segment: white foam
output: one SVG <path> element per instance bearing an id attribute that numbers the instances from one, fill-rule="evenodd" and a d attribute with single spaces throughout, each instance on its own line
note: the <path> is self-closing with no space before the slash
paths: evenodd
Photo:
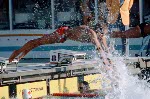
<path id="1" fill-rule="evenodd" d="M 105 92 L 107 93 L 106 97 L 109 99 L 150 99 L 150 90 L 147 86 L 149 85 L 145 82 L 147 81 L 139 80 L 137 76 L 135 76 L 131 75 L 131 74 L 127 68 L 125 61 L 125 57 L 120 57 L 120 55 L 115 52 L 115 54 L 108 55 L 111 60 L 113 64 L 114 68 L 111 70 L 107 70 L 107 71 L 102 69 L 101 61 L 99 64 L 101 64 L 96 68 L 100 68 L 98 70 L 100 71 L 103 77 L 102 80 L 101 78 L 103 85 L 102 83 L 103 88 L 109 87 L 108 86 L 105 81 L 105 79 L 110 80 L 109 86 L 111 86 L 111 90 Z"/>

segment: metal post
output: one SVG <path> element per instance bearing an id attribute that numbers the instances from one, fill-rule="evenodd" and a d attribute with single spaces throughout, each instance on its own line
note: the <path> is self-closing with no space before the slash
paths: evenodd
<path id="1" fill-rule="evenodd" d="M 9 20 L 10 32 L 13 28 L 12 17 L 12 0 L 9 0 Z"/>
<path id="2" fill-rule="evenodd" d="M 55 29 L 54 16 L 55 18 L 54 13 L 54 9 L 55 11 L 54 4 L 54 0 L 51 0 L 51 7 L 52 19 L 52 29 Z"/>
<path id="3" fill-rule="evenodd" d="M 50 78 L 46 79 L 47 91 L 47 95 L 50 95 L 50 79 L 48 79 Z"/>
<path id="4" fill-rule="evenodd" d="M 143 23 L 143 0 L 139 0 L 139 7 L 140 19 L 140 23 Z M 145 46 L 143 44 L 142 42 L 143 48 L 141 48 L 140 52 L 138 54 L 140 54 L 141 52 L 141 57 L 142 55 L 142 51 L 143 51 Z"/>
<path id="5" fill-rule="evenodd" d="M 98 23 L 98 4 L 97 0 L 95 0 L 95 24 Z"/>
<path id="6" fill-rule="evenodd" d="M 129 49 L 130 51 L 129 46 L 129 39 L 126 39 L 125 44 L 126 45 L 125 52 L 126 57 L 129 57 Z M 125 30 L 128 30 L 129 28 L 128 24 L 126 27 L 125 25 Z"/>
<path id="7" fill-rule="evenodd" d="M 139 0 L 139 7 L 140 19 L 140 23 L 143 23 L 143 2 L 144 4 L 143 0 Z"/>

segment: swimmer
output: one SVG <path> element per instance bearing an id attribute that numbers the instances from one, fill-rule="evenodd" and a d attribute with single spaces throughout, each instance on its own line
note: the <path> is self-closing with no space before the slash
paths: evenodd
<path id="1" fill-rule="evenodd" d="M 42 37 L 35 39 L 31 40 L 26 43 L 19 49 L 14 51 L 9 58 L 9 62 L 12 62 L 17 56 L 19 61 L 22 58 L 29 52 L 33 49 L 41 45 L 50 44 L 60 43 L 64 43 L 67 40 L 72 40 L 82 42 L 91 43 L 91 42 L 96 45 L 97 49 L 98 52 L 100 53 L 103 60 L 106 65 L 110 65 L 109 61 L 107 59 L 103 49 L 98 39 L 96 32 L 88 27 L 89 26 L 82 25 L 80 26 L 76 26 L 78 27 L 71 28 L 67 26 L 63 26 L 59 28 L 55 31 L 52 33 L 43 35 Z"/>

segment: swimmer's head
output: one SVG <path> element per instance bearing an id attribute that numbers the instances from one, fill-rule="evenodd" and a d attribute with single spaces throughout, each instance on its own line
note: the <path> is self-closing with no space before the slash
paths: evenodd
<path id="1" fill-rule="evenodd" d="M 85 92 L 89 91 L 90 87 L 89 88 L 89 83 L 85 81 L 81 82 L 79 85 L 79 89 L 80 93 L 87 93 Z"/>

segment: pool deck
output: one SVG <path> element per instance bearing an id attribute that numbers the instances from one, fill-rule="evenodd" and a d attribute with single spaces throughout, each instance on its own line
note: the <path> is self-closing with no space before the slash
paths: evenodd
<path id="1" fill-rule="evenodd" d="M 15 70 L 9 70 L 1 74 L 0 75 L 0 81 L 1 85 L 9 84 L 14 83 L 20 83 L 32 81 L 35 81 L 47 79 L 51 80 L 52 79 L 56 79 L 69 77 L 73 77 L 79 75 L 84 75 L 94 73 L 98 73 L 94 67 L 98 64 L 97 63 L 93 64 L 87 63 L 89 64 L 84 63 L 80 64 L 64 64 L 61 66 L 55 65 L 57 66 L 52 65 L 48 63 L 29 63 L 31 64 L 25 63 L 19 63 Z M 8 66 L 11 67 L 11 66 L 12 65 Z"/>
<path id="2" fill-rule="evenodd" d="M 85 64 L 87 63 L 81 64 L 64 64 L 61 66 L 57 65 L 57 66 L 52 65 L 49 63 L 21 63 L 17 64 L 16 69 L 12 70 L 9 70 L 5 72 L 0 74 L 0 85 L 5 85 L 13 83 L 20 83 L 32 81 L 35 81 L 47 79 L 49 80 L 54 79 L 64 78 L 68 77 L 72 77 L 80 75 L 85 75 L 90 74 L 101 73 L 94 67 L 98 66 L 98 63 L 95 62 L 94 64 L 92 63 Z M 126 58 L 126 63 L 129 69 L 132 73 L 134 75 L 139 74 L 141 70 L 139 69 L 142 68 L 149 68 L 150 66 L 150 57 L 134 57 L 132 58 Z M 136 65 L 136 63 L 139 63 L 140 65 L 141 66 L 137 68 Z M 11 66 L 10 64 L 9 69 Z"/>

